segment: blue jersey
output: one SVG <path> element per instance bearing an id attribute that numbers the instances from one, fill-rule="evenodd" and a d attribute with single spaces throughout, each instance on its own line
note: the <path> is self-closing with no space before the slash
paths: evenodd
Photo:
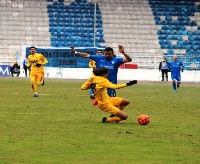
<path id="1" fill-rule="evenodd" d="M 90 55 L 90 58 L 94 60 L 96 63 L 96 67 L 97 69 L 101 67 L 106 67 L 108 70 L 108 80 L 113 83 L 116 84 L 117 84 L 117 75 L 119 66 L 122 64 L 123 58 L 119 57 L 113 57 L 112 59 L 108 60 L 104 57 L 106 56 L 100 55 Z"/>
<path id="2" fill-rule="evenodd" d="M 183 63 L 180 61 L 175 61 L 177 62 L 173 61 L 169 63 L 169 70 L 170 70 L 172 74 L 180 74 L 180 72 L 183 68 L 184 69 Z"/>

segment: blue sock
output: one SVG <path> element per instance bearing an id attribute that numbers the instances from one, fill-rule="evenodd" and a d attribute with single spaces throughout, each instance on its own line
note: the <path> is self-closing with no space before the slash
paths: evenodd
<path id="1" fill-rule="evenodd" d="M 177 90 L 176 85 L 176 83 L 172 83 L 174 90 Z"/>

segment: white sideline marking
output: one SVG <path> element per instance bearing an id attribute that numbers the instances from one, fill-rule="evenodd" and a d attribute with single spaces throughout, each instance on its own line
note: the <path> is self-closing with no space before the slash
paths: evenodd
<path id="1" fill-rule="evenodd" d="M 51 95 L 53 94 L 40 94 L 40 93 L 37 95 L 48 95 L 46 96 Z M 10 93 L 14 95 L 16 94 L 20 94 L 18 93 Z"/>
<path id="2" fill-rule="evenodd" d="M 40 93 L 37 95 L 53 95 L 51 94 L 40 94 Z"/>
<path id="3" fill-rule="evenodd" d="M 17 114 L 29 115 L 38 115 L 38 113 L 19 113 Z"/>

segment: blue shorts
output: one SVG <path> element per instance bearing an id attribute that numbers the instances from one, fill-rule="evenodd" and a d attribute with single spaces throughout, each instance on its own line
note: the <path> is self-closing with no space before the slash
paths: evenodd
<path id="1" fill-rule="evenodd" d="M 107 89 L 107 92 L 110 97 L 116 97 L 116 93 L 115 89 L 109 89 L 111 88 Z"/>
<path id="2" fill-rule="evenodd" d="M 181 80 L 181 75 L 179 74 L 171 74 L 171 79 L 174 80 L 178 81 L 179 83 Z"/>
<path id="3" fill-rule="evenodd" d="M 90 96 L 91 95 L 94 93 L 91 88 L 89 91 Z"/>
<path id="4" fill-rule="evenodd" d="M 107 89 L 107 92 L 110 97 L 116 97 L 116 91 L 113 89 Z M 90 95 L 94 93 L 91 88 L 89 91 L 89 93 Z"/>

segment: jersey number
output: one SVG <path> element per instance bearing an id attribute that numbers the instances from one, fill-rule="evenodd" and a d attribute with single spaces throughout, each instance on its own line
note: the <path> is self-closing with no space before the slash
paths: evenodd
<path id="1" fill-rule="evenodd" d="M 96 84 L 95 83 L 91 83 L 90 86 L 93 92 L 95 93 L 96 91 Z"/>

